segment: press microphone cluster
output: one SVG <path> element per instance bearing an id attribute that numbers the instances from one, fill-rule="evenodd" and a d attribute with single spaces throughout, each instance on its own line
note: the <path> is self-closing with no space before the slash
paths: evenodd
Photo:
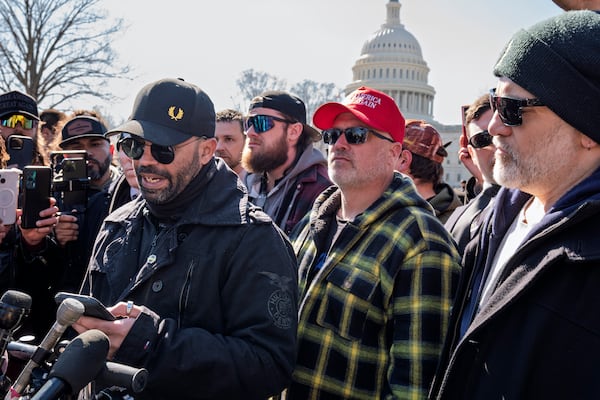
<path id="1" fill-rule="evenodd" d="M 66 298 L 59 306 L 57 312 L 57 319 L 47 334 L 38 346 L 32 358 L 28 361 L 23 369 L 6 395 L 5 400 L 17 398 L 22 396 L 29 383 L 33 369 L 43 363 L 66 330 L 70 326 L 79 319 L 84 312 L 84 307 L 82 303 L 74 299 Z"/>
<path id="2" fill-rule="evenodd" d="M 137 368 L 114 362 L 106 361 L 100 372 L 94 379 L 97 386 L 102 388 L 107 387 L 120 387 L 131 393 L 139 393 L 144 389 L 147 382 L 148 373 L 146 369 L 142 368 Z M 30 359 L 38 348 L 34 345 L 13 341 L 8 344 L 7 350 L 11 357 L 26 361 Z M 67 346 L 71 343 L 65 345 L 61 342 L 58 347 Z"/>
<path id="3" fill-rule="evenodd" d="M 0 357 L 3 357 L 9 343 L 11 342 L 14 331 L 20 327 L 25 317 L 27 317 L 31 308 L 32 300 L 30 296 L 21 292 L 13 290 L 9 290 L 4 293 L 0 299 Z M 0 380 L 0 389 L 3 393 L 7 391 L 10 384 L 9 379 L 2 372 Z"/>
<path id="4" fill-rule="evenodd" d="M 35 394 L 31 399 L 34 400 L 53 400 L 58 398 L 63 395 L 75 395 L 99 375 L 105 364 L 106 357 L 109 349 L 109 339 L 104 333 L 98 330 L 89 330 L 77 336 L 77 337 L 70 342 L 54 364 L 48 376 L 48 380 L 44 384 Z"/>

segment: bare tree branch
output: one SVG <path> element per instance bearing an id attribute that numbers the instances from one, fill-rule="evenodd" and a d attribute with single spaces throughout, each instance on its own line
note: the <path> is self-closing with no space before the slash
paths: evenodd
<path id="1" fill-rule="evenodd" d="M 119 66 L 117 55 L 111 45 L 114 36 L 123 30 L 123 20 L 108 21 L 106 12 L 97 8 L 99 0 L 0 0 L 0 61 L 0 89 L 4 92 L 17 89 L 22 90 L 35 97 L 39 103 L 46 102 L 49 108 L 55 108 L 66 101 L 87 95 L 110 101 L 115 99 L 111 92 L 107 91 L 109 79 L 129 79 L 130 66 Z"/>

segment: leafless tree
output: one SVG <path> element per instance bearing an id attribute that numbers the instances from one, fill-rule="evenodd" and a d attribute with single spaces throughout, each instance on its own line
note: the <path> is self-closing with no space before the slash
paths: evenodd
<path id="1" fill-rule="evenodd" d="M 296 84 L 291 87 L 291 92 L 302 99 L 305 103 L 307 110 L 307 120 L 311 121 L 314 113 L 320 105 L 326 102 L 337 101 L 341 101 L 343 97 L 343 91 L 332 83 L 321 83 L 306 79 L 301 82 Z"/>
<path id="2" fill-rule="evenodd" d="M 240 77 L 235 81 L 239 92 L 239 100 L 232 99 L 236 105 L 236 108 L 240 110 L 246 110 L 251 99 L 263 92 L 267 90 L 285 90 L 287 83 L 286 81 L 268 73 L 252 69 L 248 69 L 240 72 Z"/>
<path id="3" fill-rule="evenodd" d="M 108 90 L 108 80 L 128 78 L 129 66 L 118 66 L 117 57 L 111 45 L 112 37 L 123 29 L 123 21 L 119 19 L 109 22 L 106 12 L 96 7 L 100 0 L 0 0 L 0 91 L 5 92 L 11 90 L 22 90 L 35 97 L 39 103 L 44 102 L 48 108 L 54 108 L 68 100 L 88 95 L 104 100 L 113 100 L 114 96 Z"/>
<path id="4" fill-rule="evenodd" d="M 307 120 L 311 122 L 314 111 L 322 104 L 328 101 L 341 101 L 344 92 L 333 83 L 321 83 L 306 79 L 288 88 L 286 81 L 268 73 L 249 69 L 242 72 L 236 82 L 240 94 L 242 107 L 237 103 L 238 109 L 242 110 L 246 109 L 245 105 L 254 97 L 267 90 L 285 90 L 299 97 L 304 101 L 307 108 Z"/>

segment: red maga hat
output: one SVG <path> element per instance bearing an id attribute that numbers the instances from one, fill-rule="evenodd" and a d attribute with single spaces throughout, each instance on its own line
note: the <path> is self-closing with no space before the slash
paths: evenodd
<path id="1" fill-rule="evenodd" d="M 315 126 L 322 130 L 332 128 L 334 122 L 337 116 L 343 113 L 349 112 L 370 127 L 378 131 L 389 133 L 394 141 L 401 143 L 403 142 L 405 130 L 405 120 L 394 100 L 385 93 L 364 86 L 355 90 L 346 97 L 342 103 L 332 102 L 326 103 L 320 106 L 314 114 L 313 121 Z"/>

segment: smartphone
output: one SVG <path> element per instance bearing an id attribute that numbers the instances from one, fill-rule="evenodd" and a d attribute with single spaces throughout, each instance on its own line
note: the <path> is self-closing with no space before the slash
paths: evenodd
<path id="1" fill-rule="evenodd" d="M 55 302 L 58 304 L 62 303 L 63 300 L 67 298 L 72 298 L 81 302 L 84 306 L 84 315 L 109 321 L 115 320 L 116 318 L 99 300 L 95 298 L 90 296 L 66 292 L 58 292 L 55 296 Z"/>
<path id="2" fill-rule="evenodd" d="M 57 188 L 57 198 L 61 211 L 68 213 L 75 209 L 83 211 L 87 206 L 89 179 L 87 171 L 87 153 L 84 151 L 65 151 L 61 152 L 51 152 L 51 160 L 54 172 L 54 187 Z"/>
<path id="3" fill-rule="evenodd" d="M 51 178 L 52 172 L 50 167 L 46 166 L 26 166 L 23 168 L 22 183 L 22 206 L 23 212 L 21 218 L 21 227 L 27 229 L 36 228 L 36 221 L 40 219 L 39 212 L 50 207 L 51 185 Z"/>
<path id="4" fill-rule="evenodd" d="M 18 204 L 19 186 L 20 179 L 22 172 L 21 170 L 14 168 L 8 169 L 0 169 L 0 220 L 3 225 L 10 225 L 15 223 L 16 219 L 16 209 Z"/>
<path id="5" fill-rule="evenodd" d="M 33 139 L 27 136 L 13 134 L 8 137 L 6 142 L 7 151 L 9 155 L 8 168 L 12 167 L 22 169 L 26 166 L 31 164 L 34 157 L 34 150 Z"/>

